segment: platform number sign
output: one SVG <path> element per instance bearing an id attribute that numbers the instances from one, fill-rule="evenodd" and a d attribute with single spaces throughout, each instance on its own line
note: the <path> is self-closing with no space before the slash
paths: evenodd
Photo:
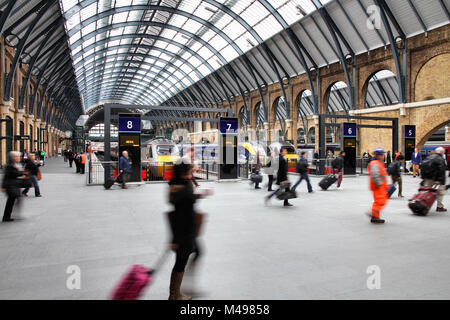
<path id="1" fill-rule="evenodd" d="M 416 136 L 416 127 L 413 125 L 405 125 L 404 128 L 404 137 L 407 138 L 415 138 Z"/>
<path id="2" fill-rule="evenodd" d="M 137 133 L 141 132 L 141 119 L 137 117 L 136 118 L 128 117 L 120 117 L 119 120 L 119 132 L 137 132 Z"/>
<path id="3" fill-rule="evenodd" d="M 238 119 L 236 118 L 221 118 L 220 121 L 220 133 L 223 134 L 237 134 L 238 132 Z"/>
<path id="4" fill-rule="evenodd" d="M 344 133 L 344 137 L 356 137 L 356 135 L 357 129 L 356 124 L 352 123 L 345 123 L 343 126 L 344 130 L 343 128 Z"/>

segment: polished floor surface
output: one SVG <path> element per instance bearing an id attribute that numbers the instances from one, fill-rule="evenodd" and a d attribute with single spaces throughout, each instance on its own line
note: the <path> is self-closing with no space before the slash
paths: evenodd
<path id="1" fill-rule="evenodd" d="M 254 190 L 245 182 L 220 183 L 204 182 L 201 186 L 214 188 L 215 192 L 213 196 L 198 203 L 198 210 L 207 214 L 202 242 L 203 256 L 196 280 L 204 295 L 199 299 L 450 299 L 450 213 L 437 213 L 434 208 L 428 217 L 413 216 L 407 206 L 407 200 L 417 189 L 419 180 L 408 176 L 404 178 L 404 199 L 393 197 L 382 214 L 388 220 L 385 225 L 372 225 L 365 214 L 371 203 L 367 177 L 344 178 L 343 190 L 317 191 L 318 178 L 311 178 L 316 192 L 308 195 L 304 182 L 299 188 L 299 198 L 292 201 L 294 207 L 284 208 L 278 200 L 273 199 L 268 207 L 264 205 L 265 190 Z M 169 237 L 164 213 L 169 210 L 166 184 L 148 184 L 123 190 L 116 186 L 107 191 L 100 186 L 85 186 L 85 176 L 77 174 L 61 158 L 49 159 L 43 170 L 41 185 L 42 198 L 35 198 L 32 189 L 24 200 L 20 211 L 13 214 L 21 220 L 0 225 L 0 299 L 107 299 L 112 289 L 129 266 L 133 264 L 153 265 L 163 251 Z M 142 299 L 167 299 L 170 272 L 175 256 L 171 253 Z M 73 265 L 80 270 L 81 289 L 70 289 L 73 277 L 69 272 Z M 444 204 L 450 208 L 450 194 L 444 198 Z M 370 287 L 378 283 L 380 289 L 368 289 L 368 282 Z M 0 205 L 4 206 L 6 198 L 2 195 Z"/>

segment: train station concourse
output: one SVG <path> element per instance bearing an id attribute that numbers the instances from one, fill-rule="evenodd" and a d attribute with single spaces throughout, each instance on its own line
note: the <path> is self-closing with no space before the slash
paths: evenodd
<path id="1" fill-rule="evenodd" d="M 0 0 L 0 167 L 3 214 L 0 229 L 0 300 L 202 300 L 171 309 L 177 315 L 197 315 L 213 305 L 209 317 L 239 313 L 268 316 L 277 309 L 269 303 L 278 300 L 450 300 L 450 194 L 450 4 L 448 0 L 21 0 Z M 252 300 L 254 304 L 228 306 L 212 304 L 211 300 Z"/>

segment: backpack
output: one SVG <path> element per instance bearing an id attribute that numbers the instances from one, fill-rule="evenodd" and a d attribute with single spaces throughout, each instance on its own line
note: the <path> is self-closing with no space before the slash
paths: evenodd
<path id="1" fill-rule="evenodd" d="M 396 170 L 396 166 L 395 162 L 391 162 L 393 163 L 390 163 L 387 169 L 388 174 L 391 175 L 395 175 L 397 174 Z"/>
<path id="2" fill-rule="evenodd" d="M 298 159 L 296 166 L 296 172 L 299 173 L 304 173 L 307 169 L 307 167 L 303 161 L 299 160 Z"/>
<path id="3" fill-rule="evenodd" d="M 432 157 L 429 157 L 425 159 L 421 165 L 420 169 L 421 171 L 421 175 L 422 179 L 434 179 L 435 174 L 434 163 Z"/>
<path id="4" fill-rule="evenodd" d="M 334 168 L 338 168 L 339 166 L 339 162 L 338 158 L 334 158 L 331 163 L 332 167 Z"/>

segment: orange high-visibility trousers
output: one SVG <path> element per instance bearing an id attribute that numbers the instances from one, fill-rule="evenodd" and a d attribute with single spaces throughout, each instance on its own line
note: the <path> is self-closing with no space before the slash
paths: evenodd
<path id="1" fill-rule="evenodd" d="M 383 186 L 372 191 L 373 193 L 374 201 L 372 207 L 372 217 L 376 218 L 380 218 L 380 214 L 381 210 L 385 207 L 389 199 L 387 191 Z"/>

